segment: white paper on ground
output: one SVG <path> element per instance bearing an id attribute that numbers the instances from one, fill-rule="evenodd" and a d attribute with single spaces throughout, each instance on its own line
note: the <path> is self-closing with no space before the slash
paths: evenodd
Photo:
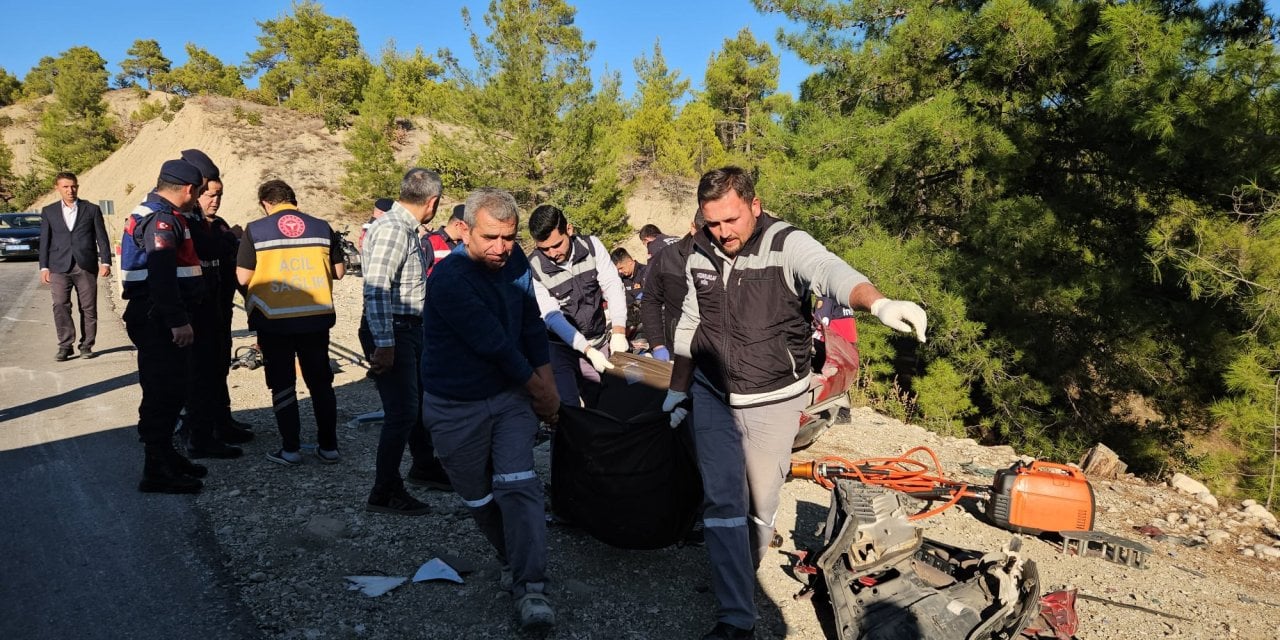
<path id="1" fill-rule="evenodd" d="M 462 585 L 464 581 L 452 567 L 439 558 L 434 558 L 421 566 L 413 577 L 413 582 L 418 582 L 434 580 L 448 580 Z"/>
<path id="2" fill-rule="evenodd" d="M 394 589 L 407 581 L 407 578 L 401 577 L 375 576 L 345 576 L 352 584 L 348 585 L 348 590 L 358 590 L 370 597 L 378 597 Z"/>

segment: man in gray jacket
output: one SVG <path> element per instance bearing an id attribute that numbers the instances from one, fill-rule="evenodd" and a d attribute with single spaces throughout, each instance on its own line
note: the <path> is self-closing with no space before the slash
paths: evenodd
<path id="1" fill-rule="evenodd" d="M 682 404 L 692 393 L 695 448 L 705 490 L 703 521 L 718 607 L 717 624 L 703 640 L 753 638 L 757 614 L 754 603 L 755 573 L 772 537 L 780 490 L 786 476 L 792 444 L 809 385 L 812 332 L 810 303 L 811 293 L 830 296 L 855 309 L 868 309 L 885 324 L 900 331 L 914 331 L 921 342 L 925 341 L 926 314 L 916 303 L 886 299 L 868 280 L 806 233 L 763 212 L 751 176 L 738 167 L 726 167 L 703 174 L 698 187 L 698 199 L 706 224 L 696 235 L 685 269 L 689 288 L 675 332 L 675 365 L 664 410 L 672 413 L 673 427 L 689 413 Z"/>

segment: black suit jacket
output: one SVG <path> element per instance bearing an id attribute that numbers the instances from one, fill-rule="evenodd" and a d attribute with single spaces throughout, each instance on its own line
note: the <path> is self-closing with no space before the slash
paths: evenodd
<path id="1" fill-rule="evenodd" d="M 41 269 L 48 268 L 51 272 L 64 273 L 70 272 L 73 262 L 85 271 L 98 274 L 100 264 L 111 264 L 111 249 L 102 213 L 98 205 L 82 200 L 77 200 L 78 212 L 74 228 L 68 230 L 61 208 L 61 201 L 46 206 L 41 213 L 41 228 L 39 252 L 39 264 Z"/>

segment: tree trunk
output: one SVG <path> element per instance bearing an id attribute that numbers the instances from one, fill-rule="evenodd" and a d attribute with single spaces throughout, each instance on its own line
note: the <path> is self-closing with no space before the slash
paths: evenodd
<path id="1" fill-rule="evenodd" d="M 1095 478 L 1117 478 L 1125 474 L 1127 470 L 1127 464 L 1121 461 L 1116 453 L 1102 444 L 1097 444 L 1086 453 L 1081 460 L 1080 466 L 1087 476 Z"/>

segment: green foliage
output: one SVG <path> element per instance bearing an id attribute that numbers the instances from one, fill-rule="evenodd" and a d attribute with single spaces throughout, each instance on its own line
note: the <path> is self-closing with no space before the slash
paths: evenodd
<path id="1" fill-rule="evenodd" d="M 659 43 L 655 41 L 652 58 L 636 58 L 637 88 L 633 115 L 625 122 L 626 145 L 644 162 L 681 166 L 681 158 L 666 159 L 665 154 L 678 152 L 675 122 L 676 105 L 689 90 L 690 80 L 679 78 L 679 72 L 670 70 L 667 66 Z"/>
<path id="2" fill-rule="evenodd" d="M 262 118 L 260 112 L 245 109 L 240 105 L 235 105 L 232 110 L 232 117 L 238 122 L 244 122 L 252 126 L 258 126 L 262 125 Z"/>
<path id="3" fill-rule="evenodd" d="M 396 115 L 437 115 L 445 112 L 448 104 L 447 90 L 438 82 L 445 69 L 419 47 L 414 50 L 412 54 L 402 55 L 396 51 L 394 41 L 389 41 L 382 53 L 381 70 L 387 79 L 389 95 L 396 105 Z"/>
<path id="4" fill-rule="evenodd" d="M 170 92 L 185 96 L 202 95 L 217 95 L 233 97 L 239 97 L 246 91 L 237 67 L 223 64 L 218 58 L 207 51 L 191 43 L 187 43 L 185 48 L 188 58 L 186 63 L 164 74 L 156 80 L 158 86 L 163 86 Z"/>
<path id="5" fill-rule="evenodd" d="M 22 86 L 17 77 L 0 67 L 0 107 L 14 104 L 22 95 Z"/>
<path id="6" fill-rule="evenodd" d="M 171 61 L 164 56 L 158 41 L 151 39 L 138 39 L 126 52 L 128 57 L 119 63 L 122 71 L 116 78 L 117 86 L 124 87 L 133 86 L 138 80 L 144 80 L 148 90 L 166 90 L 165 86 L 156 82 L 157 78 L 162 78 L 171 70 Z"/>
<path id="7" fill-rule="evenodd" d="M 47 175 L 36 169 L 34 169 L 25 174 L 11 174 L 12 185 L 6 182 L 3 186 L 7 196 L 6 205 L 10 210 L 19 211 L 30 210 L 37 200 L 48 192 L 52 181 L 51 175 Z"/>
<path id="8" fill-rule="evenodd" d="M 710 106 L 724 114 L 725 119 L 720 127 L 722 139 L 727 149 L 742 147 L 751 154 L 751 134 L 752 112 L 766 97 L 777 89 L 779 70 L 779 60 L 767 43 L 757 42 L 749 29 L 744 27 L 734 39 L 726 39 L 722 50 L 712 56 L 708 64 L 704 81 L 704 98 Z"/>
<path id="9" fill-rule="evenodd" d="M 800 102 L 777 108 L 777 126 L 764 122 L 747 161 L 758 168 L 768 204 L 824 240 L 846 248 L 845 255 L 891 296 L 921 300 L 930 315 L 930 341 L 916 352 L 872 321 L 861 325 L 868 395 L 892 399 L 899 388 L 914 395 L 924 424 L 1023 446 L 1027 452 L 1069 459 L 1097 441 L 1106 442 L 1140 472 L 1223 464 L 1224 456 L 1235 455 L 1242 490 L 1259 495 L 1258 478 L 1270 474 L 1275 370 L 1280 369 L 1272 317 L 1280 284 L 1268 271 L 1280 260 L 1267 228 L 1274 205 L 1230 198 L 1249 183 L 1272 194 L 1280 181 L 1280 65 L 1272 23 L 1258 3 L 1207 6 L 1182 3 L 1040 3 L 1018 0 L 967 3 L 783 0 L 754 0 L 761 9 L 782 11 L 805 27 L 778 40 L 821 71 L 804 82 Z M 1190 446 L 1218 426 L 1235 449 L 1197 457 Z"/>
<path id="10" fill-rule="evenodd" d="M 258 36 L 259 49 L 248 54 L 248 61 L 244 72 L 246 76 L 260 72 L 258 93 L 265 102 L 281 105 L 322 116 L 331 129 L 345 125 L 346 119 L 354 110 L 373 67 L 361 49 L 355 26 L 349 20 L 326 15 L 321 4 L 310 0 L 303 0 L 292 5 L 292 13 L 257 23 L 263 33 Z"/>
<path id="11" fill-rule="evenodd" d="M 669 173 L 691 177 L 698 176 L 712 168 L 724 165 L 727 157 L 724 148 L 716 134 L 718 113 L 701 99 L 686 103 L 672 124 L 674 134 L 670 139 L 664 140 L 658 154 L 658 167 Z"/>
<path id="12" fill-rule="evenodd" d="M 54 64 L 53 92 L 56 100 L 42 115 L 37 135 L 37 152 L 53 171 L 67 170 L 78 173 L 91 167 L 107 157 L 117 147 L 117 140 L 111 130 L 112 122 L 106 111 L 107 107 L 102 97 L 107 89 L 108 75 L 102 57 L 88 47 L 73 47 L 61 55 Z"/>
<path id="13" fill-rule="evenodd" d="M 915 386 L 918 390 L 917 401 L 921 412 L 931 430 L 950 435 L 963 437 L 965 433 L 964 419 L 978 412 L 969 397 L 971 381 L 962 376 L 948 360 L 937 360 L 929 365 L 927 374 L 916 381 Z"/>
<path id="14" fill-rule="evenodd" d="M 0 203 L 4 204 L 7 211 L 9 209 L 9 205 L 14 196 L 13 191 L 15 179 L 12 166 L 13 160 L 13 155 L 11 150 L 0 136 Z"/>
<path id="15" fill-rule="evenodd" d="M 600 91 L 594 94 L 586 63 L 594 47 L 573 24 L 575 10 L 563 1 L 495 0 L 483 18 L 491 33 L 483 40 L 472 32 L 472 44 L 478 67 L 474 72 L 463 69 L 446 51 L 443 56 L 453 83 L 456 109 L 453 113 L 463 129 L 439 129 L 422 151 L 423 164 L 441 169 L 449 190 L 464 190 L 483 184 L 509 189 L 523 207 L 552 201 L 566 210 L 578 228 L 610 239 L 625 233 L 625 217 L 620 214 L 625 194 L 619 183 L 616 165 L 622 117 L 616 78 L 606 79 Z M 463 17 L 470 29 L 470 15 L 464 8 Z"/>
<path id="16" fill-rule="evenodd" d="M 547 200 L 560 204 L 578 232 L 599 236 L 608 247 L 625 239 L 631 232 L 625 208 L 626 192 L 621 186 L 618 170 L 623 114 L 620 96 L 620 78 L 615 74 L 604 79 L 601 88 L 583 104 L 576 105 L 564 115 L 550 151 L 550 173 L 557 178 Z"/>
<path id="17" fill-rule="evenodd" d="M 352 155 L 352 160 L 345 164 L 347 172 L 341 182 L 341 192 L 351 210 L 365 210 L 374 199 L 396 194 L 405 168 L 396 161 L 390 140 L 394 124 L 396 103 L 392 96 L 389 80 L 383 72 L 376 70 L 365 89 L 364 98 L 359 107 L 359 115 L 347 135 L 344 146 Z"/>
<path id="18" fill-rule="evenodd" d="M 143 123 L 154 119 L 161 116 L 167 112 L 167 107 L 164 101 L 160 100 L 152 102 L 143 102 L 136 111 L 132 112 L 129 117 L 131 121 L 138 123 Z"/>
<path id="19" fill-rule="evenodd" d="M 53 93 L 53 82 L 56 74 L 54 66 L 56 62 L 55 58 L 48 56 L 43 56 L 36 65 L 27 73 L 22 82 L 22 98 L 27 99 L 34 99 Z"/>

